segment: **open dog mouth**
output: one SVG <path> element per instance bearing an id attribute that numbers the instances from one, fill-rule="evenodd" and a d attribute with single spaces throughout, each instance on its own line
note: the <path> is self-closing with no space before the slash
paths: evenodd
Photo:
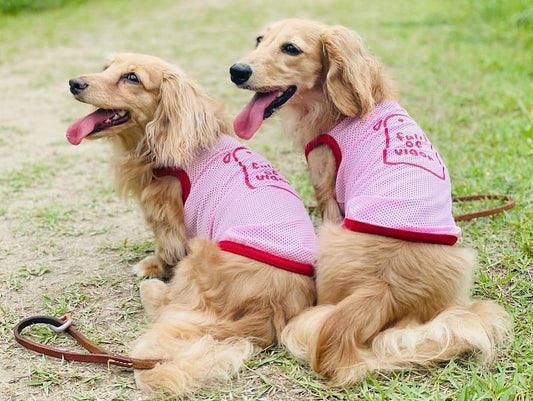
<path id="1" fill-rule="evenodd" d="M 283 105 L 295 94 L 297 87 L 293 85 L 285 89 L 279 89 L 266 91 L 262 90 L 257 91 L 251 100 L 237 116 L 234 121 L 234 128 L 237 135 L 241 138 L 246 139 L 250 139 L 259 128 L 264 120 L 268 118 L 279 108 Z"/>
<path id="2" fill-rule="evenodd" d="M 74 145 L 78 145 L 85 138 L 89 136 L 105 130 L 111 127 L 123 124 L 130 119 L 130 112 L 123 110 L 115 110 L 97 109 L 96 111 L 72 123 L 67 130 L 67 138 L 70 143 Z"/>
<path id="3" fill-rule="evenodd" d="M 272 115 L 276 109 L 280 107 L 284 104 L 293 96 L 296 91 L 296 86 L 290 86 L 288 89 L 282 92 L 278 95 L 276 97 L 266 108 L 263 115 L 263 119 L 266 119 Z"/>

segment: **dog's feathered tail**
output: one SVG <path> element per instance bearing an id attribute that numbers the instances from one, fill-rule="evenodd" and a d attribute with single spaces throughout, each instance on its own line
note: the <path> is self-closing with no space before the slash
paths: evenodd
<path id="1" fill-rule="evenodd" d="M 309 309 L 292 320 L 283 331 L 281 341 L 295 356 L 308 360 L 316 371 L 332 379 L 333 384 L 346 385 L 361 381 L 369 372 L 402 369 L 416 364 L 424 366 L 447 360 L 466 352 L 476 352 L 483 363 L 492 360 L 510 330 L 510 317 L 503 308 L 491 301 L 472 301 L 469 296 L 470 282 L 476 263 L 476 253 L 466 248 L 407 242 L 396 239 L 352 232 L 336 225 L 325 225 L 321 229 L 317 261 L 317 281 L 318 305 Z"/>
<path id="2" fill-rule="evenodd" d="M 166 393 L 180 396 L 202 388 L 211 388 L 231 379 L 254 353 L 276 342 L 287 322 L 304 308 L 312 304 L 314 296 L 314 286 L 311 278 L 261 264 L 257 261 L 224 251 L 205 238 L 197 237 L 190 242 L 190 253 L 181 263 L 170 283 L 166 284 L 159 280 L 145 280 L 140 288 L 142 302 L 153 324 L 133 345 L 131 355 L 136 358 L 163 360 L 152 369 L 134 371 L 138 386 L 144 390 L 156 391 L 160 389 Z"/>
<path id="3" fill-rule="evenodd" d="M 330 378 L 335 385 L 347 385 L 360 382 L 372 371 L 387 371 L 405 368 L 415 364 L 425 366 L 450 359 L 465 352 L 475 352 L 483 363 L 489 362 L 495 357 L 498 347 L 503 341 L 508 333 L 510 325 L 509 315 L 503 308 L 491 301 L 476 301 L 465 307 L 456 306 L 446 309 L 427 323 L 421 324 L 413 322 L 396 325 L 381 332 L 367 344 L 361 343 L 358 339 L 357 333 L 364 334 L 364 325 L 376 317 L 377 310 L 368 309 L 363 305 L 354 302 L 361 301 L 349 298 L 337 305 L 323 305 L 312 308 L 296 318 L 287 326 L 282 334 L 282 342 L 296 357 L 308 360 L 316 371 Z M 368 321 L 364 319 L 365 310 L 368 317 Z"/>
<path id="4" fill-rule="evenodd" d="M 151 370 L 135 370 L 136 383 L 142 390 L 147 391 L 161 390 L 167 393 L 178 394 L 187 394 L 201 387 L 208 386 L 227 381 L 233 377 L 247 360 L 256 352 L 257 348 L 251 341 L 243 338 L 229 338 L 223 341 L 219 341 L 207 334 L 200 338 L 181 338 L 173 335 L 183 331 L 183 327 L 178 328 L 173 326 L 183 326 L 179 323 L 158 323 L 138 340 L 132 352 L 133 356 L 140 355 L 144 358 L 164 359 L 164 362 L 158 364 Z"/>

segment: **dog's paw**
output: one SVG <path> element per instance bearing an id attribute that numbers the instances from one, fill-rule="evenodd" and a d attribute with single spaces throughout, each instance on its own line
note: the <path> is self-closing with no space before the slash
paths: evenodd
<path id="1" fill-rule="evenodd" d="M 143 305 L 146 302 L 151 303 L 155 302 L 156 303 L 160 301 L 166 294 L 167 290 L 167 285 L 162 281 L 158 279 L 149 279 L 141 282 L 140 287 L 140 294 Z"/>
<path id="2" fill-rule="evenodd" d="M 159 259 L 154 255 L 145 258 L 136 264 L 133 268 L 133 272 L 139 277 L 149 276 L 153 276 L 157 277 L 161 275 L 161 271 Z"/>
<path id="3" fill-rule="evenodd" d="M 141 282 L 140 287 L 140 293 L 141 301 L 143 305 L 148 316 L 152 318 L 152 317 L 156 316 L 158 310 L 168 302 L 166 297 L 167 291 L 167 285 L 162 281 L 158 279 L 152 279 Z"/>

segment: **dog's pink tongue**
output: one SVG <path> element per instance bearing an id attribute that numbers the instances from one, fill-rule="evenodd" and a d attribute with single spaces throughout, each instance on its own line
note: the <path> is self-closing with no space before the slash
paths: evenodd
<path id="1" fill-rule="evenodd" d="M 116 111 L 99 109 L 94 112 L 76 121 L 68 127 L 67 131 L 66 136 L 69 142 L 74 145 L 79 145 L 85 137 L 94 131 L 97 124 L 106 120 L 114 115 Z"/>
<path id="2" fill-rule="evenodd" d="M 270 93 L 256 93 L 251 100 L 245 107 L 236 117 L 234 121 L 234 130 L 239 137 L 245 139 L 250 139 L 259 128 L 263 121 L 264 112 L 267 107 L 277 96 L 279 92 L 274 92 Z"/>

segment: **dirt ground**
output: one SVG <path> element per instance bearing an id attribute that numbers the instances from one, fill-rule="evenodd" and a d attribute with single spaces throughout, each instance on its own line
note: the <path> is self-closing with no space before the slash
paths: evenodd
<path id="1" fill-rule="evenodd" d="M 139 310 L 134 279 L 122 253 L 103 250 L 108 245 L 144 241 L 150 238 L 136 208 L 119 201 L 113 194 L 106 159 L 108 155 L 107 145 L 94 143 L 78 148 L 71 147 L 64 138 L 66 111 L 74 104 L 68 95 L 67 76 L 62 80 L 55 76 L 44 79 L 40 74 L 54 70 L 55 63 L 67 63 L 72 56 L 72 49 L 61 49 L 56 52 L 29 54 L 21 63 L 0 67 L 1 152 L 0 163 L 1 184 L 0 251 L 0 295 L 2 327 L 0 348 L 3 355 L 0 370 L 0 392 L 2 400 L 49 400 L 71 399 L 72 394 L 91 395 L 89 399 L 113 399 L 117 393 L 115 387 L 117 374 L 122 387 L 133 388 L 132 373 L 99 366 L 79 370 L 59 360 L 41 357 L 19 346 L 13 341 L 10 328 L 20 318 L 37 314 L 50 314 L 65 308 L 71 309 L 81 329 L 94 339 L 108 338 L 107 327 L 115 332 L 109 341 L 120 339 L 116 351 L 128 351 L 124 346 L 129 338 L 120 338 L 120 332 L 132 333 L 118 305 L 131 302 L 135 311 Z M 80 374 L 75 389 L 61 384 Z M 142 314 L 133 313 L 136 319 L 142 322 Z M 101 192 L 102 197 L 95 197 L 95 192 Z M 36 69 L 35 59 L 40 62 Z"/>

